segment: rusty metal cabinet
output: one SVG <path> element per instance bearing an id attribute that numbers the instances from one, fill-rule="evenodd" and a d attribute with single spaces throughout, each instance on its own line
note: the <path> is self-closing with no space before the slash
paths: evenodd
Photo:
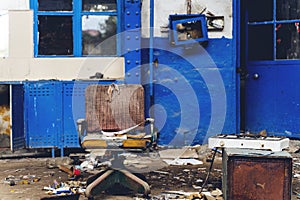
<path id="1" fill-rule="evenodd" d="M 285 152 L 275 152 L 262 150 L 242 149 L 223 149 L 223 189 L 225 200 L 291 200 L 292 159 L 289 153 Z"/>

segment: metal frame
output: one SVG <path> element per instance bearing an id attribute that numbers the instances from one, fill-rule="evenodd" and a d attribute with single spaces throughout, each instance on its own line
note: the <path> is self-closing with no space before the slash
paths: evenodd
<path id="1" fill-rule="evenodd" d="M 34 55 L 36 57 L 71 57 L 68 55 L 59 55 L 61 56 L 53 55 L 39 55 L 38 52 L 38 16 L 46 16 L 44 15 L 51 16 L 72 16 L 73 24 L 72 29 L 73 27 L 73 57 L 79 57 L 92 56 L 88 55 L 82 55 L 82 35 L 81 31 L 82 27 L 81 17 L 84 15 L 90 15 L 105 16 L 109 15 L 117 17 L 117 35 L 122 31 L 121 27 L 122 5 L 121 0 L 117 0 L 117 12 L 89 12 L 81 11 L 82 6 L 82 2 L 77 0 L 73 0 L 73 11 L 38 11 L 38 0 L 30 0 L 30 7 L 34 12 Z M 120 55 L 120 51 L 121 47 L 120 42 L 120 37 L 117 36 L 117 52 L 116 56 Z M 102 57 L 106 55 L 91 55 L 94 57 Z"/>
<path id="2" fill-rule="evenodd" d="M 205 15 L 196 15 L 192 18 L 185 18 L 178 20 L 171 21 L 172 26 L 173 36 L 172 40 L 174 41 L 176 45 L 184 44 L 188 44 L 198 42 L 203 42 L 208 40 L 207 26 L 206 21 Z M 201 28 L 203 36 L 202 38 L 193 39 L 184 41 L 179 41 L 178 39 L 178 35 L 176 29 L 176 25 L 180 23 L 183 23 L 188 22 L 191 21 L 201 21 Z M 179 16 L 181 15 L 177 15 L 175 16 Z M 183 14 L 182 16 L 184 16 Z"/>

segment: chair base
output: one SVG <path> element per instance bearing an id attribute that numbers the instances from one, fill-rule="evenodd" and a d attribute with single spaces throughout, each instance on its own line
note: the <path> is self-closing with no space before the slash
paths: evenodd
<path id="1" fill-rule="evenodd" d="M 135 192 L 140 194 L 144 194 L 146 196 L 150 194 L 150 188 L 148 184 L 149 183 L 147 183 L 130 172 L 126 170 L 120 169 L 109 169 L 87 180 L 88 185 L 85 192 L 86 197 L 91 198 L 102 193 L 104 191 L 113 187 L 117 184 L 120 184 L 125 187 Z M 118 189 L 119 188 L 114 189 L 117 191 Z"/>

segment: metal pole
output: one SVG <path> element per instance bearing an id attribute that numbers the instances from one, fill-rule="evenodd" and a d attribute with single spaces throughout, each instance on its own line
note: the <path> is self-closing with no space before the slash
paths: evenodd
<path id="1" fill-rule="evenodd" d="M 154 0 L 150 0 L 150 30 L 149 47 L 149 71 L 150 73 L 149 78 L 150 96 L 153 96 L 153 46 L 154 28 Z"/>

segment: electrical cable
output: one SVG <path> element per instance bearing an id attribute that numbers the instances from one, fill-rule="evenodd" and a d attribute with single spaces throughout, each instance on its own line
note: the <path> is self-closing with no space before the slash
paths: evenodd
<path id="1" fill-rule="evenodd" d="M 218 148 L 213 149 L 214 152 L 211 162 L 208 173 L 207 174 L 205 180 L 202 185 L 200 190 L 199 193 L 203 193 L 202 192 L 204 188 L 207 183 L 209 177 L 212 170 L 213 165 L 216 154 L 218 150 Z"/>

